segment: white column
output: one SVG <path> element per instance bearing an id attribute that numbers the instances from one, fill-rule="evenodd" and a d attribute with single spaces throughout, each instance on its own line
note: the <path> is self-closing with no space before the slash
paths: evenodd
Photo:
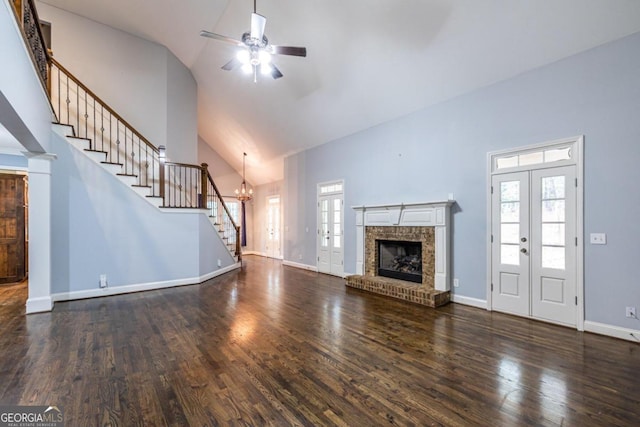
<path id="1" fill-rule="evenodd" d="M 356 274 L 360 275 L 364 275 L 364 252 L 365 248 L 364 235 L 364 208 L 354 208 L 356 211 Z"/>
<path id="2" fill-rule="evenodd" d="M 51 161 L 55 159 L 55 155 L 48 154 L 34 155 L 29 152 L 29 220 L 28 224 L 29 234 L 29 286 L 29 294 L 26 306 L 27 314 L 52 310 L 53 304 L 51 297 Z"/>

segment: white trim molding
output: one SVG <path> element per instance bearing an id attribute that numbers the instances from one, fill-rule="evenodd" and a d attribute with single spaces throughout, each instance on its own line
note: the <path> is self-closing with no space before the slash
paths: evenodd
<path id="1" fill-rule="evenodd" d="M 487 301 L 485 300 L 469 297 L 461 295 L 457 295 L 453 292 L 451 295 L 451 301 L 455 303 L 474 307 L 483 309 L 487 309 Z"/>
<path id="2" fill-rule="evenodd" d="M 283 260 L 282 263 L 283 265 L 292 267 L 306 270 L 314 272 L 318 272 L 318 270 L 317 266 L 314 266 L 295 262 L 286 260 Z"/>
<path id="3" fill-rule="evenodd" d="M 196 285 L 231 271 L 241 268 L 241 263 L 236 263 L 229 266 L 197 277 L 145 283 L 85 290 L 58 293 L 52 294 L 50 299 L 54 302 L 68 301 L 82 299 L 110 296 L 137 292 L 155 290 L 179 286 Z"/>
<path id="4" fill-rule="evenodd" d="M 640 330 L 626 328 L 592 321 L 584 321 L 584 331 L 612 337 L 635 342 L 640 342 Z"/>
<path id="5" fill-rule="evenodd" d="M 456 202 L 453 200 L 403 204 L 397 204 L 362 206 L 351 207 L 356 211 L 356 274 L 364 276 L 365 226 L 426 226 L 435 228 L 435 270 L 434 285 L 436 291 L 450 291 L 450 208 Z"/>
<path id="6" fill-rule="evenodd" d="M 53 301 L 51 296 L 44 296 L 46 297 L 32 298 L 27 299 L 26 306 L 26 314 L 31 314 L 35 313 L 48 312 L 52 310 L 53 306 Z"/>
<path id="7" fill-rule="evenodd" d="M 584 193 L 584 134 L 571 137 L 520 147 L 506 149 L 487 153 L 486 192 L 486 242 L 487 247 L 486 258 L 486 293 L 487 297 L 486 304 L 487 310 L 492 310 L 493 305 L 491 288 L 492 276 L 492 246 L 491 242 L 492 230 L 492 203 L 491 184 L 493 175 L 519 171 L 526 171 L 572 165 L 576 166 L 576 236 L 577 240 L 576 255 L 576 269 L 575 273 L 577 302 L 576 329 L 580 331 L 585 330 L 584 289 Z M 557 161 L 552 161 L 507 168 L 497 168 L 497 159 L 504 156 L 525 154 L 548 149 L 570 148 L 570 158 Z"/>

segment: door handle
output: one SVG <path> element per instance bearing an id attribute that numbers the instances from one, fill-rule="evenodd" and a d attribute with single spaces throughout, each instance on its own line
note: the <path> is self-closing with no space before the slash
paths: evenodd
<path id="1" fill-rule="evenodd" d="M 524 242 L 523 243 L 527 241 L 527 238 L 526 237 L 522 237 L 520 240 L 522 241 L 520 242 Z"/>
<path id="2" fill-rule="evenodd" d="M 525 248 L 523 248 L 519 251 L 524 254 L 528 253 L 527 252 L 527 249 Z"/>

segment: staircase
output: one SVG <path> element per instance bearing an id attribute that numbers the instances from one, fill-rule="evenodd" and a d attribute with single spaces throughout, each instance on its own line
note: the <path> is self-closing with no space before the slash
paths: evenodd
<path id="1" fill-rule="evenodd" d="M 206 209 L 211 223 L 235 260 L 239 261 L 241 257 L 240 244 L 240 228 L 234 221 L 205 164 L 197 165 L 169 162 L 163 146 L 156 147 L 85 85 L 53 58 L 49 57 L 49 70 L 47 78 L 50 100 L 57 118 L 56 131 L 67 139 L 72 146 L 84 153 L 155 207 L 162 210 L 181 209 Z"/>

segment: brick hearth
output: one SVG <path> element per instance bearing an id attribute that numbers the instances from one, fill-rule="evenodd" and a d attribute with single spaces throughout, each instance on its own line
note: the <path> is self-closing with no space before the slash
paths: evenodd
<path id="1" fill-rule="evenodd" d="M 346 285 L 350 287 L 403 300 L 435 308 L 447 304 L 450 300 L 450 292 L 433 290 L 421 285 L 399 280 L 377 276 L 373 276 L 351 275 L 346 277 Z"/>

